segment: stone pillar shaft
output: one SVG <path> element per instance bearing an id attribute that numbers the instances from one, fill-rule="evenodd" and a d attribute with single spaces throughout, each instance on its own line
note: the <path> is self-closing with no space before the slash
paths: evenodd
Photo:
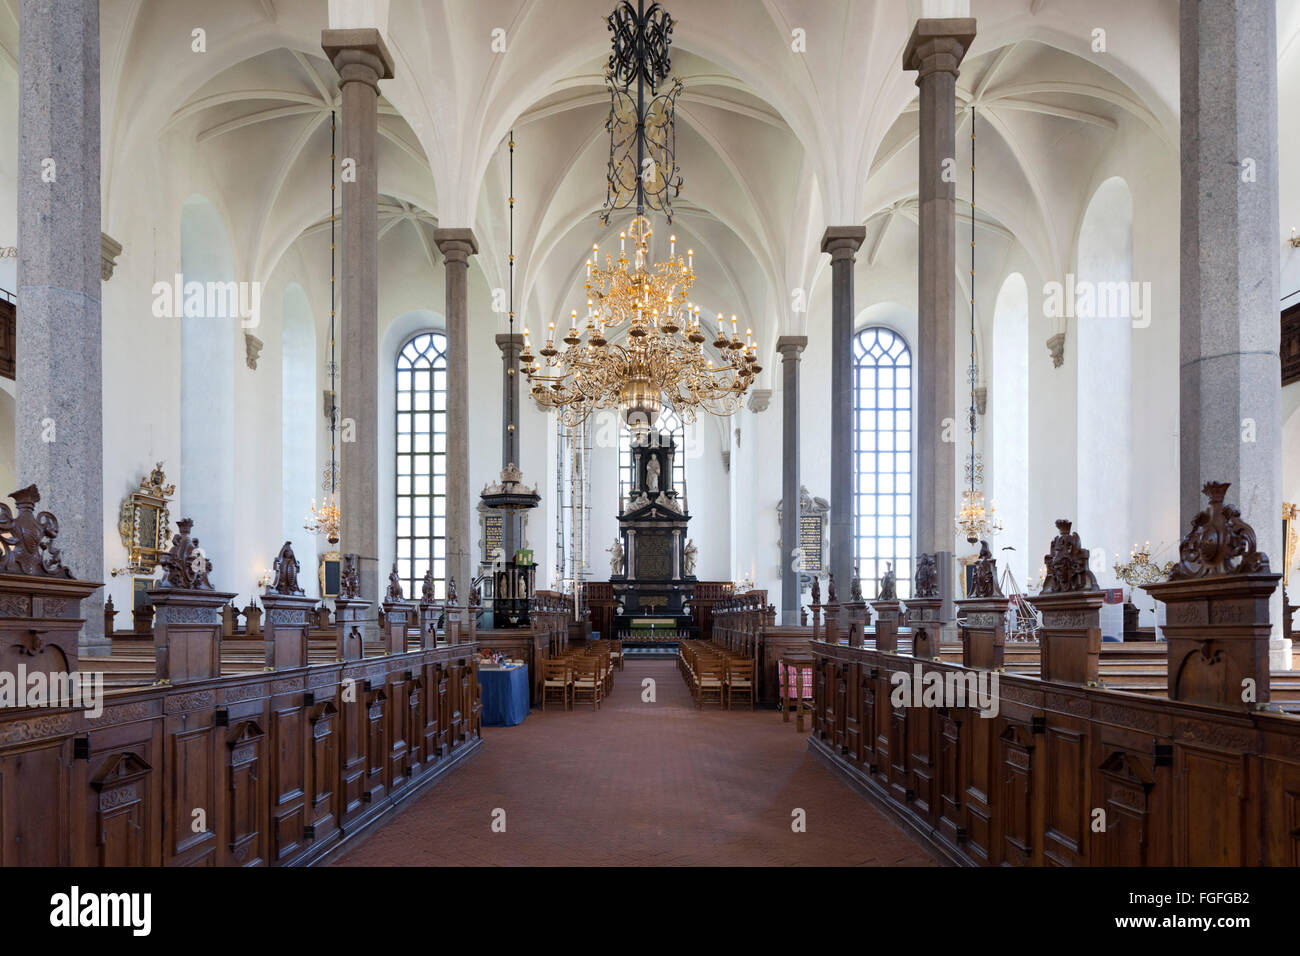
<path id="1" fill-rule="evenodd" d="M 57 543 L 65 564 L 79 580 L 104 581 L 104 556 L 100 160 L 100 49 L 98 4 L 72 0 L 22 0 L 20 14 L 17 223 L 18 271 L 17 391 L 15 433 L 15 486 L 38 485 L 41 508 L 55 513 L 61 527 Z M 86 654 L 104 650 L 102 590 L 85 598 L 81 612 L 87 617 L 78 647 Z"/>
<path id="2" fill-rule="evenodd" d="M 959 65 L 975 34 L 975 20 L 967 18 L 939 19 L 918 19 L 903 56 L 903 70 L 916 71 L 919 91 L 918 240 L 918 326 L 916 392 L 917 450 L 916 553 L 935 553 L 945 621 L 951 617 L 956 480 L 956 443 L 943 440 L 946 419 L 957 420 L 955 397 L 956 263 L 955 181 L 944 177 L 945 168 L 961 168 L 955 157 L 955 87 Z"/>
<path id="3" fill-rule="evenodd" d="M 468 289 L 468 257 L 478 252 L 477 242 L 469 228 L 440 228 L 435 231 L 435 241 L 444 256 L 446 273 L 445 278 L 447 337 L 447 456 L 446 541 L 447 571 L 467 594 L 471 583 L 469 546 L 470 540 L 468 455 Z"/>
<path id="4" fill-rule="evenodd" d="M 340 443 L 340 551 L 358 555 L 360 600 L 375 603 L 379 596 L 378 539 L 378 428 L 378 215 L 377 122 L 378 80 L 392 77 L 393 61 L 379 32 L 374 29 L 323 30 L 322 47 L 340 75 L 341 133 L 336 163 L 355 161 L 355 182 L 340 178 L 342 263 L 341 326 L 341 379 L 338 406 L 340 425 L 350 419 L 354 424 L 354 441 Z M 367 641 L 374 636 L 373 624 L 363 628 Z"/>
<path id="5" fill-rule="evenodd" d="M 782 621 L 785 626 L 798 626 L 800 619 L 799 610 L 801 601 L 800 570 L 794 559 L 794 549 L 801 546 L 800 522 L 801 514 L 800 483 L 801 479 L 799 382 L 800 356 L 807 344 L 807 336 L 780 336 L 775 347 L 782 357 L 782 399 L 783 455 L 781 536 L 782 543 L 781 568 L 782 589 L 781 594 Z"/>
<path id="6" fill-rule="evenodd" d="M 1259 548 L 1275 562 L 1281 562 L 1281 396 L 1279 350 L 1278 118 L 1276 58 L 1258 53 L 1276 47 L 1276 9 L 1270 0 L 1219 3 L 1190 0 L 1180 5 L 1181 142 L 1180 423 L 1180 532 L 1202 508 L 1201 489 L 1206 481 L 1230 482 L 1244 520 L 1255 528 Z M 1280 628 L 1281 592 L 1270 603 L 1270 618 L 1275 622 L 1273 666 L 1290 668 L 1290 651 L 1283 651 Z"/>
<path id="7" fill-rule="evenodd" d="M 835 576 L 838 588 L 847 588 L 853 573 L 854 557 L 853 531 L 854 523 L 854 499 L 853 360 L 852 345 L 854 318 L 853 272 L 856 252 L 865 238 L 865 226 L 827 227 L 821 242 L 821 251 L 831 255 L 832 280 L 831 353 L 831 444 L 830 452 L 831 492 L 830 570 Z"/>

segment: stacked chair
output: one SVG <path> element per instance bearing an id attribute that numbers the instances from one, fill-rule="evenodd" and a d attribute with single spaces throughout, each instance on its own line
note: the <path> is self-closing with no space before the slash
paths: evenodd
<path id="1" fill-rule="evenodd" d="M 750 658 L 704 641 L 688 640 L 680 642 L 678 657 L 679 670 L 691 691 L 698 709 L 702 709 L 705 703 L 717 702 L 719 708 L 731 709 L 737 698 L 747 701 L 753 710 L 755 680 L 754 661 Z"/>

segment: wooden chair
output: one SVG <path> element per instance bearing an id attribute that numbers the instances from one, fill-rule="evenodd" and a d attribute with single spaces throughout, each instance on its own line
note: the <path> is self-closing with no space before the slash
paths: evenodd
<path id="1" fill-rule="evenodd" d="M 622 640 L 618 639 L 610 640 L 610 653 L 611 661 L 620 671 L 624 669 L 624 657 Z"/>
<path id="2" fill-rule="evenodd" d="M 594 657 L 577 657 L 572 660 L 573 674 L 573 700 L 575 707 L 580 695 L 585 695 L 593 705 L 593 710 L 598 710 L 602 696 L 602 678 L 600 672 L 600 661 Z"/>
<path id="3" fill-rule="evenodd" d="M 562 709 L 572 709 L 573 680 L 570 662 L 564 659 L 543 660 L 543 691 L 541 704 L 543 712 L 546 708 L 547 695 L 559 690 L 562 703 Z"/>
<path id="4" fill-rule="evenodd" d="M 696 697 L 697 709 L 702 709 L 706 698 L 711 699 L 715 698 L 720 708 L 723 706 L 723 694 L 726 671 L 725 664 L 716 660 L 698 661 L 696 684 Z"/>
<path id="5" fill-rule="evenodd" d="M 752 711 L 754 704 L 754 662 L 750 660 L 732 659 L 727 662 L 726 684 L 727 710 L 731 708 L 737 694 L 747 698 Z"/>

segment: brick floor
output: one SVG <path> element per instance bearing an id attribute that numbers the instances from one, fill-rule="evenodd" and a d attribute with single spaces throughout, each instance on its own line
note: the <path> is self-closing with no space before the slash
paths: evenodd
<path id="1" fill-rule="evenodd" d="M 673 661 L 629 660 L 599 712 L 534 709 L 522 726 L 484 729 L 482 750 L 339 857 L 335 865 L 884 865 L 940 865 L 931 852 L 807 751 L 806 740 L 772 710 L 697 711 Z M 646 677 L 654 679 L 657 703 L 642 703 L 641 684 Z M 792 810 L 806 811 L 806 833 L 791 832 Z M 492 832 L 493 812 L 505 810 L 506 832 Z"/>

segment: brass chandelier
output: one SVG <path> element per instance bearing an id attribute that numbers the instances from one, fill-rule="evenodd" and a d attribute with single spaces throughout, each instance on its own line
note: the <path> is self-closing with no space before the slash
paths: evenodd
<path id="1" fill-rule="evenodd" d="M 614 39 L 606 80 L 611 92 L 611 140 L 605 221 L 613 210 L 636 204 L 636 215 L 621 236 L 618 258 L 607 252 L 603 266 L 597 244 L 585 262 L 587 311 L 584 327 L 580 329 L 577 309 L 571 312 L 569 327 L 557 347 L 555 324 L 551 322 L 544 346 L 533 354 L 527 327 L 521 360 L 534 399 L 542 406 L 556 408 L 565 425 L 578 425 L 595 409 L 617 408 L 629 427 L 647 431 L 665 404 L 671 405 L 684 423 L 693 422 L 700 409 L 722 417 L 736 412 L 760 369 L 751 329 L 742 341 L 734 314 L 729 329 L 720 313 L 713 345 L 720 359 L 715 362 L 704 349 L 709 336 L 688 293 L 695 280 L 692 249 L 680 255 L 675 236 L 670 236 L 668 259 L 652 263 L 650 239 L 654 233 L 645 206 L 660 210 L 671 223 L 671 198 L 681 187 L 674 155 L 674 104 L 682 84 L 676 80 L 666 94 L 654 96 L 657 85 L 667 77 L 673 20 L 657 2 L 648 9 L 624 0 L 607 20 Z M 640 170 L 629 185 L 626 170 Z M 611 340 L 625 331 L 627 337 L 618 344 Z M 653 98 L 647 107 L 645 85 Z"/>

